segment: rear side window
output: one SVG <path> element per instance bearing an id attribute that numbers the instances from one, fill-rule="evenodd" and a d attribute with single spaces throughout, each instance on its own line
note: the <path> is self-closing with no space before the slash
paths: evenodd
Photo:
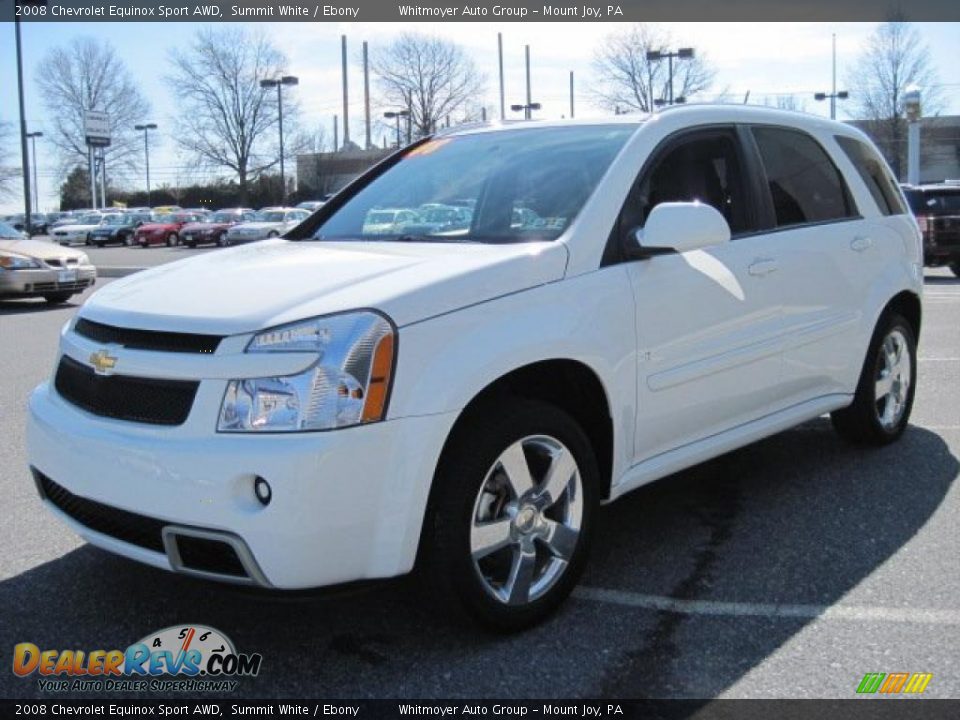
<path id="1" fill-rule="evenodd" d="M 823 148 L 810 136 L 798 131 L 778 128 L 754 127 L 753 131 L 765 169 L 778 227 L 831 221 L 857 216 L 849 193 L 840 173 Z"/>
<path id="2" fill-rule="evenodd" d="M 869 190 L 880 211 L 885 215 L 905 214 L 906 210 L 900 194 L 897 190 L 897 186 L 886 165 L 877 152 L 867 144 L 854 138 L 843 136 L 834 136 L 837 142 L 853 164 Z"/>
<path id="3" fill-rule="evenodd" d="M 917 215 L 936 216 L 960 216 L 960 188 L 956 189 L 929 189 L 916 192 L 917 200 L 912 204 L 914 211 Z"/>

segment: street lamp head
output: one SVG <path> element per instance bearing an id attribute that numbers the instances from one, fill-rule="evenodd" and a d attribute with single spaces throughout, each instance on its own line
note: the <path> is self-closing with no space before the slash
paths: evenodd
<path id="1" fill-rule="evenodd" d="M 538 102 L 534 102 L 536 103 L 530 103 L 527 107 L 531 110 L 540 110 L 542 105 Z"/>
<path id="2" fill-rule="evenodd" d="M 676 98 L 675 97 L 674 103 L 677 104 L 684 104 L 688 101 L 687 100 L 685 96 L 680 96 Z"/>
<path id="3" fill-rule="evenodd" d="M 274 87 L 279 84 L 277 80 L 271 79 L 263 79 L 259 81 L 262 88 L 270 88 Z"/>
<path id="4" fill-rule="evenodd" d="M 822 92 L 819 92 L 815 93 L 814 97 L 816 101 L 822 101 L 826 99 L 826 94 Z"/>
<path id="5" fill-rule="evenodd" d="M 657 50 L 653 50 L 651 51 L 647 51 L 646 56 L 647 61 L 653 61 L 660 60 L 663 55 L 661 51 Z"/>
<path id="6" fill-rule="evenodd" d="M 666 100 L 662 98 L 656 98 L 654 101 L 654 105 L 658 107 L 664 106 L 666 104 Z"/>
<path id="7" fill-rule="evenodd" d="M 848 99 L 849 95 L 848 91 L 839 91 L 837 94 L 837 98 L 842 99 Z"/>
<path id="8" fill-rule="evenodd" d="M 289 75 L 287 76 L 283 76 L 280 81 L 282 85 L 291 86 L 298 85 L 299 81 L 298 77 Z"/>
<path id="9" fill-rule="evenodd" d="M 158 126 L 154 123 L 148 123 L 144 124 L 138 124 L 134 126 L 134 129 L 138 131 L 155 130 Z"/>
<path id="10" fill-rule="evenodd" d="M 677 52 L 678 58 L 689 59 L 694 57 L 695 53 L 694 48 L 688 48 L 680 48 Z"/>
<path id="11" fill-rule="evenodd" d="M 388 119 L 393 119 L 400 116 L 399 115 L 399 114 L 395 112 L 391 111 L 388 111 L 384 112 L 384 117 Z"/>
<path id="12" fill-rule="evenodd" d="M 512 104 L 510 107 L 511 111 L 515 112 L 519 112 L 525 109 L 523 105 L 519 104 Z"/>
<path id="13" fill-rule="evenodd" d="M 43 137 L 43 132 L 37 131 L 35 132 L 27 133 L 26 136 L 28 138 L 36 138 Z"/>

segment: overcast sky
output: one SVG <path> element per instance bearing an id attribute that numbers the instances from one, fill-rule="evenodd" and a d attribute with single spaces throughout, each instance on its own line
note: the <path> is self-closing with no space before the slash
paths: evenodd
<path id="1" fill-rule="evenodd" d="M 575 71 L 577 117 L 603 114 L 590 99 L 591 59 L 606 34 L 624 29 L 620 24 L 583 21 L 575 23 L 260 23 L 289 58 L 289 71 L 301 79 L 296 92 L 303 110 L 303 123 L 311 128 L 322 124 L 332 138 L 332 116 L 342 112 L 339 35 L 348 35 L 350 59 L 350 138 L 363 142 L 363 76 L 357 61 L 362 41 L 368 41 L 372 50 L 404 31 L 418 29 L 462 43 L 487 78 L 487 106 L 498 106 L 497 61 L 497 31 L 504 35 L 506 104 L 524 100 L 523 45 L 531 45 L 533 98 L 544 106 L 538 117 L 558 118 L 568 112 L 568 76 Z M 718 72 L 711 93 L 727 92 L 741 99 L 749 89 L 751 102 L 774 101 L 777 94 L 795 93 L 806 100 L 806 111 L 828 114 L 829 105 L 812 100 L 813 92 L 829 89 L 831 77 L 831 34 L 837 33 L 838 88 L 846 89 L 842 79 L 876 25 L 869 23 L 664 23 L 678 46 L 691 46 L 707 57 Z M 69 42 L 75 36 L 93 36 L 111 43 L 123 58 L 152 106 L 151 117 L 131 119 L 131 123 L 149 119 L 161 127 L 151 138 L 151 179 L 153 187 L 200 179 L 189 158 L 180 156 L 170 134 L 177 109 L 164 80 L 169 49 L 184 46 L 198 25 L 181 23 L 29 23 L 22 25 L 28 129 L 45 131 L 47 113 L 40 101 L 34 77 L 35 66 L 50 48 Z M 960 114 L 960 78 L 957 73 L 960 23 L 916 24 L 930 49 L 947 103 L 945 114 Z M 0 25 L 0 119 L 18 126 L 13 23 Z M 57 201 L 56 157 L 42 139 L 37 143 L 41 209 L 55 209 Z M 0 203 L 3 213 L 22 209 L 22 199 Z M 19 159 L 19 147 L 14 146 L 14 160 Z M 382 141 L 382 127 L 374 141 Z M 846 118 L 840 102 L 840 119 Z"/>

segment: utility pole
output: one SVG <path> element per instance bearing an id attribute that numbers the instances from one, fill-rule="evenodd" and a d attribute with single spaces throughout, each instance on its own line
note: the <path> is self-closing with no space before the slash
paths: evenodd
<path id="1" fill-rule="evenodd" d="M 569 74 L 569 94 L 570 116 L 571 120 L 575 117 L 574 110 L 574 71 L 571 70 Z"/>
<path id="2" fill-rule="evenodd" d="M 364 93 L 365 115 L 365 149 L 371 149 L 371 125 L 370 106 L 369 83 L 368 50 L 368 44 L 365 40 L 362 45 L 364 81 Z"/>
<path id="3" fill-rule="evenodd" d="M 284 145 L 283 133 L 282 86 L 297 86 L 300 80 L 295 76 L 288 75 L 277 79 L 264 79 L 260 81 L 261 88 L 269 88 L 276 87 L 278 100 L 278 122 L 279 126 L 280 158 L 281 204 L 285 206 L 287 199 L 287 188 L 285 172 Z"/>
<path id="4" fill-rule="evenodd" d="M 37 131 L 33 132 L 27 133 L 27 137 L 31 140 L 32 150 L 33 176 L 33 193 L 34 211 L 39 214 L 39 194 L 37 168 L 36 145 L 36 139 L 39 137 L 43 137 L 43 132 Z"/>
<path id="5" fill-rule="evenodd" d="M 21 34 L 19 17 L 14 16 L 17 71 L 20 124 L 21 146 L 25 217 L 25 227 L 29 228 L 31 224 L 31 204 L 29 159 L 28 154 L 23 83 Z"/>
<path id="6" fill-rule="evenodd" d="M 151 194 L 150 174 L 149 155 L 149 147 L 148 134 L 149 130 L 156 130 L 158 126 L 154 123 L 147 123 L 145 124 L 139 124 L 135 125 L 135 130 L 143 132 L 144 136 L 145 161 L 146 165 L 146 183 L 147 205 L 152 207 Z"/>
<path id="7" fill-rule="evenodd" d="M 502 33 L 498 33 L 498 51 L 499 73 L 500 113 L 501 121 L 505 119 L 505 102 L 504 79 L 503 45 Z"/>
<path id="8" fill-rule="evenodd" d="M 348 90 L 347 45 L 347 37 L 344 33 L 341 37 L 342 82 L 343 94 L 343 142 L 344 146 L 349 145 L 349 123 Z"/>
<path id="9" fill-rule="evenodd" d="M 836 34 L 832 34 L 832 89 L 830 93 L 817 92 L 813 95 L 816 101 L 830 100 L 830 118 L 836 120 L 836 100 L 846 100 L 849 96 L 848 91 L 837 91 L 836 80 Z"/>
<path id="10" fill-rule="evenodd" d="M 333 120 L 333 134 L 334 138 L 333 141 L 333 152 L 337 151 L 339 146 L 338 137 L 338 116 L 334 113 Z"/>
<path id="11" fill-rule="evenodd" d="M 525 47 L 526 84 L 526 96 L 525 119 L 532 119 L 531 106 L 532 101 L 531 92 L 530 67 L 530 47 L 528 43 Z"/>

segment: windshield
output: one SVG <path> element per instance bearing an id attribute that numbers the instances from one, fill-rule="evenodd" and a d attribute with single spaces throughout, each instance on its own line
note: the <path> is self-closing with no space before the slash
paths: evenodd
<path id="1" fill-rule="evenodd" d="M 230 212 L 218 212 L 210 215 L 203 219 L 202 222 L 211 223 L 229 223 L 237 221 L 240 217 L 239 214 Z"/>
<path id="2" fill-rule="evenodd" d="M 78 224 L 85 225 L 96 225 L 100 223 L 102 218 L 99 214 L 91 214 L 83 216 L 79 221 Z"/>
<path id="3" fill-rule="evenodd" d="M 152 222 L 162 224 L 167 224 L 176 222 L 176 217 L 172 214 L 154 214 L 152 218 Z"/>
<path id="4" fill-rule="evenodd" d="M 555 239 L 570 225 L 594 190 L 613 159 L 636 129 L 636 125 L 600 125 L 521 129 L 433 139 L 408 151 L 405 157 L 352 197 L 316 230 L 313 237 L 320 240 L 384 240 L 399 239 L 495 242 L 518 242 Z"/>
<path id="5" fill-rule="evenodd" d="M 261 222 L 274 222 L 276 223 L 283 222 L 285 218 L 285 213 L 282 211 L 264 211 L 258 214 L 257 220 Z"/>
<path id="6" fill-rule="evenodd" d="M 130 220 L 126 217 L 121 215 L 112 215 L 104 217 L 102 224 L 107 225 L 123 225 L 127 224 Z"/>

